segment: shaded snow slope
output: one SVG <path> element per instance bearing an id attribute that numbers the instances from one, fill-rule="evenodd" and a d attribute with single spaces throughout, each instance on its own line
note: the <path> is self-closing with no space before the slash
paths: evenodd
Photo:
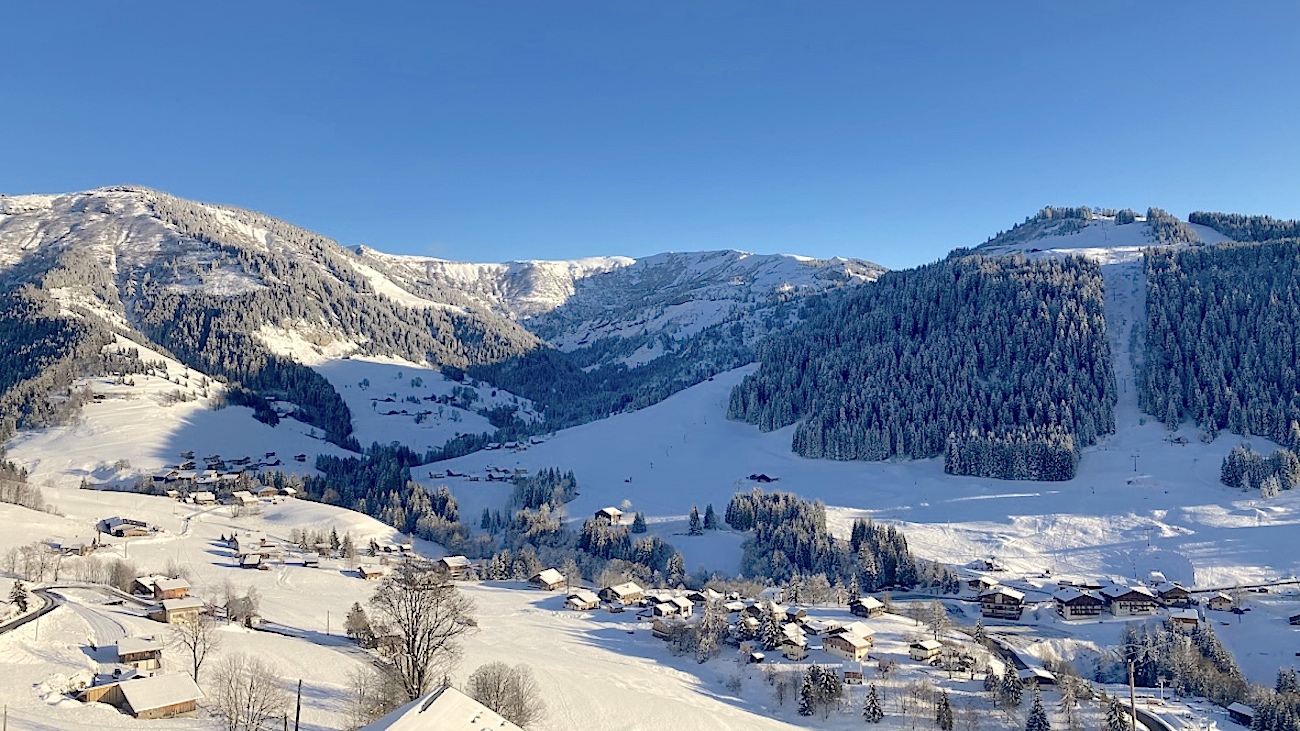
<path id="1" fill-rule="evenodd" d="M 1128 224 L 1117 224 L 1114 218 L 1095 215 L 1081 230 L 1065 233 L 1059 232 L 1064 226 L 1068 231 L 1067 220 L 1041 224 L 1038 234 L 1013 243 L 1005 244 L 995 241 L 977 248 L 978 253 L 992 255 L 1014 253 L 1023 253 L 1032 255 L 1067 254 L 1078 254 L 1106 263 L 1137 260 L 1141 255 L 1141 250 L 1155 245 L 1151 237 L 1150 226 L 1144 218 Z M 1207 226 L 1188 224 L 1204 244 L 1214 244 L 1230 241 L 1227 237 Z"/>

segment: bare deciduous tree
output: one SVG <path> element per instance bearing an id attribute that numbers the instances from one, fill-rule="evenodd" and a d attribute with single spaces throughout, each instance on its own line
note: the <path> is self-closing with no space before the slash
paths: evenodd
<path id="1" fill-rule="evenodd" d="M 356 731 L 399 707 L 405 700 L 399 685 L 391 675 L 391 671 L 386 671 L 373 668 L 358 667 L 351 671 L 348 676 L 350 693 L 347 727 L 349 731 Z"/>
<path id="2" fill-rule="evenodd" d="M 267 723 L 287 711 L 290 695 L 280 682 L 280 672 L 271 664 L 261 659 L 242 653 L 224 656 L 214 668 L 212 681 L 208 692 L 209 706 L 214 714 L 221 719 L 228 731 L 257 731 L 264 728 Z"/>
<path id="3" fill-rule="evenodd" d="M 192 677 L 198 682 L 201 668 L 205 660 L 219 647 L 219 637 L 216 632 L 215 622 L 207 615 L 201 615 L 193 621 L 179 623 L 171 625 L 171 643 L 183 655 L 187 658 Z"/>
<path id="4" fill-rule="evenodd" d="M 530 668 L 522 664 L 513 667 L 501 662 L 491 662 L 479 667 L 468 679 L 466 693 L 509 721 L 521 727 L 526 727 L 542 718 L 545 712 L 545 705 L 538 685 Z"/>
<path id="5" fill-rule="evenodd" d="M 397 678 L 408 699 L 414 700 L 429 690 L 436 678 L 450 670 L 459 655 L 458 638 L 474 629 L 473 602 L 439 574 L 427 561 L 408 561 L 386 576 L 370 601 L 373 611 L 371 622 L 377 636 L 392 638 L 384 644 L 391 656 Z"/>

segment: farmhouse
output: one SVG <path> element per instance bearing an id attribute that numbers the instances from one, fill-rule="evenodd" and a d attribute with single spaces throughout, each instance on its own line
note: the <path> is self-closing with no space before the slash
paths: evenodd
<path id="1" fill-rule="evenodd" d="M 195 504 L 203 505 L 216 504 L 216 497 L 214 493 L 210 491 L 201 491 L 193 493 L 192 497 Z"/>
<path id="2" fill-rule="evenodd" d="M 1159 599 L 1160 603 L 1166 606 L 1185 607 L 1189 605 L 1190 599 L 1190 594 L 1187 589 L 1175 582 L 1164 582 L 1155 587 L 1156 593 Z"/>
<path id="3" fill-rule="evenodd" d="M 153 596 L 155 600 L 178 599 L 186 597 L 190 588 L 189 582 L 181 578 L 159 578 L 154 581 L 153 588 Z"/>
<path id="4" fill-rule="evenodd" d="M 141 673 L 156 670 L 161 667 L 161 661 L 164 645 L 152 638 L 125 637 L 117 641 L 117 663 L 124 665 L 129 665 Z"/>
<path id="5" fill-rule="evenodd" d="M 380 579 L 386 573 L 382 567 L 374 565 L 364 564 L 358 567 L 358 572 L 361 577 L 367 581 Z"/>
<path id="6" fill-rule="evenodd" d="M 724 595 L 712 589 L 707 588 L 701 591 L 693 591 L 686 594 L 686 598 L 696 605 L 701 606 L 708 604 L 709 602 L 721 600 Z"/>
<path id="7" fill-rule="evenodd" d="M 272 486 L 263 486 L 257 490 L 256 495 L 260 498 L 274 498 L 279 496 L 280 492 L 278 489 Z"/>
<path id="8" fill-rule="evenodd" d="M 139 678 L 88 688 L 81 695 L 82 702 L 102 702 L 113 706 L 137 719 L 156 719 L 195 715 L 197 707 L 197 701 L 204 696 L 188 673 L 178 673 Z"/>
<path id="9" fill-rule="evenodd" d="M 599 604 L 599 598 L 594 592 L 585 589 L 581 589 L 569 595 L 565 604 L 566 608 L 577 611 L 591 610 L 597 608 Z"/>
<path id="10" fill-rule="evenodd" d="M 1024 687 L 1028 687 L 1032 684 L 1045 685 L 1054 685 L 1056 682 L 1056 676 L 1042 667 L 1028 667 L 1018 671 L 1017 675 Z"/>
<path id="11" fill-rule="evenodd" d="M 807 617 L 807 611 L 801 607 L 791 607 L 785 608 L 785 616 L 787 621 L 793 622 L 797 622 Z"/>
<path id="12" fill-rule="evenodd" d="M 981 606 L 981 612 L 984 617 L 1004 619 L 1019 619 L 1023 609 L 1025 594 L 1014 589 L 999 586 L 978 595 Z"/>
<path id="13" fill-rule="evenodd" d="M 1236 606 L 1236 601 L 1232 596 L 1224 592 L 1219 592 L 1208 598 L 1207 605 L 1209 609 L 1217 611 L 1232 611 Z"/>
<path id="14" fill-rule="evenodd" d="M 1053 596 L 1057 612 L 1065 619 L 1069 620 L 1095 618 L 1101 615 L 1105 605 L 1104 600 L 1094 593 L 1073 588 L 1067 588 L 1056 592 Z"/>
<path id="15" fill-rule="evenodd" d="M 856 616 L 864 617 L 868 618 L 877 617 L 883 614 L 885 610 L 884 603 L 873 597 L 868 596 L 855 599 L 850 603 L 849 608 L 852 614 Z"/>
<path id="16" fill-rule="evenodd" d="M 247 507 L 256 505 L 260 503 L 259 498 L 246 490 L 231 492 L 231 503 L 236 506 Z"/>
<path id="17" fill-rule="evenodd" d="M 149 612 L 150 619 L 170 624 L 177 624 L 197 621 L 204 605 L 200 599 L 193 597 L 187 597 L 178 599 L 166 599 L 161 602 L 161 606 Z"/>
<path id="18" fill-rule="evenodd" d="M 943 646 L 937 641 L 928 639 L 909 644 L 909 656 L 914 660 L 925 662 L 931 661 L 938 656 Z"/>
<path id="19" fill-rule="evenodd" d="M 687 597 L 674 597 L 668 602 L 677 608 L 677 614 L 682 617 L 691 617 L 694 605 Z"/>
<path id="20" fill-rule="evenodd" d="M 609 602 L 617 601 L 626 605 L 639 603 L 644 597 L 644 590 L 634 582 L 629 581 L 624 583 L 607 587 L 601 590 L 599 594 L 600 598 Z"/>
<path id="21" fill-rule="evenodd" d="M 597 521 L 604 521 L 611 525 L 620 525 L 624 514 L 619 508 L 612 507 L 605 507 L 595 512 L 594 517 Z"/>
<path id="22" fill-rule="evenodd" d="M 406 705 L 365 727 L 360 731 L 423 731 L 427 729 L 437 729 L 441 731 L 482 731 L 488 729 L 499 731 L 522 731 L 517 725 L 507 720 L 469 696 L 450 686 L 445 686 Z"/>
<path id="23" fill-rule="evenodd" d="M 1107 603 L 1112 614 L 1116 616 L 1134 616 L 1154 613 L 1156 603 L 1155 595 L 1149 590 L 1143 587 L 1130 587 L 1118 584 L 1113 584 L 1102 589 L 1100 594 Z"/>
<path id="24" fill-rule="evenodd" d="M 450 578 L 454 580 L 463 579 L 467 577 L 472 567 L 470 560 L 466 557 L 462 555 L 455 555 L 441 558 L 436 562 L 436 566 L 441 570 L 447 573 Z"/>
<path id="25" fill-rule="evenodd" d="M 256 569 L 261 569 L 263 566 L 262 555 L 259 553 L 250 553 L 239 556 L 239 565 L 241 568 Z"/>
<path id="26" fill-rule="evenodd" d="M 851 661 L 859 661 L 866 657 L 871 647 L 872 643 L 870 639 L 858 635 L 851 632 L 844 632 L 829 635 L 823 639 L 823 648 L 829 653 Z"/>
<path id="27" fill-rule="evenodd" d="M 529 584 L 547 591 L 554 591 L 565 585 L 565 578 L 556 568 L 547 568 L 534 575 L 529 580 Z"/>
<path id="28" fill-rule="evenodd" d="M 969 589 L 979 592 L 984 592 L 992 589 L 1000 585 L 1000 582 L 996 579 L 980 576 L 970 579 L 967 583 Z"/>

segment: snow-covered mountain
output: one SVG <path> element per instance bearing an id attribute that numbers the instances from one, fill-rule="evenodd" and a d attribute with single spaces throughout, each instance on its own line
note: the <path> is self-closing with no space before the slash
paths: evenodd
<path id="1" fill-rule="evenodd" d="M 608 337 L 629 337 L 666 333 L 677 340 L 708 327 L 767 308 L 771 304 L 840 287 L 873 281 L 885 270 L 877 264 L 855 259 L 820 260 L 788 255 L 757 255 L 735 250 L 667 253 L 636 259 L 625 257 L 596 257 L 565 261 L 536 260 L 498 264 L 475 264 L 420 257 L 387 255 L 366 247 L 356 247 L 357 256 L 415 293 L 440 285 L 476 298 L 495 311 L 517 320 L 561 350 L 574 350 Z"/>

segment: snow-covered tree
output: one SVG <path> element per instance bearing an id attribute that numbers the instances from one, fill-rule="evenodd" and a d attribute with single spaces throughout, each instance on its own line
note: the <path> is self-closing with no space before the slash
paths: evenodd
<path id="1" fill-rule="evenodd" d="M 939 701 L 936 706 L 936 724 L 941 731 L 952 731 L 954 726 L 954 716 L 952 707 L 947 692 L 943 692 L 940 696 Z"/>
<path id="2" fill-rule="evenodd" d="M 863 719 L 868 723 L 876 724 L 882 721 L 884 717 L 884 712 L 877 691 L 876 685 L 873 682 L 869 687 L 868 692 L 863 709 Z"/>
<path id="3" fill-rule="evenodd" d="M 29 595 L 27 589 L 21 581 L 15 581 L 11 589 L 9 596 L 9 602 L 17 608 L 20 613 L 24 613 L 28 610 L 29 602 Z"/>
<path id="4" fill-rule="evenodd" d="M 1025 731 L 1051 731 L 1050 721 L 1042 702 L 1041 693 L 1037 684 L 1034 684 L 1032 700 L 1026 723 Z"/>

